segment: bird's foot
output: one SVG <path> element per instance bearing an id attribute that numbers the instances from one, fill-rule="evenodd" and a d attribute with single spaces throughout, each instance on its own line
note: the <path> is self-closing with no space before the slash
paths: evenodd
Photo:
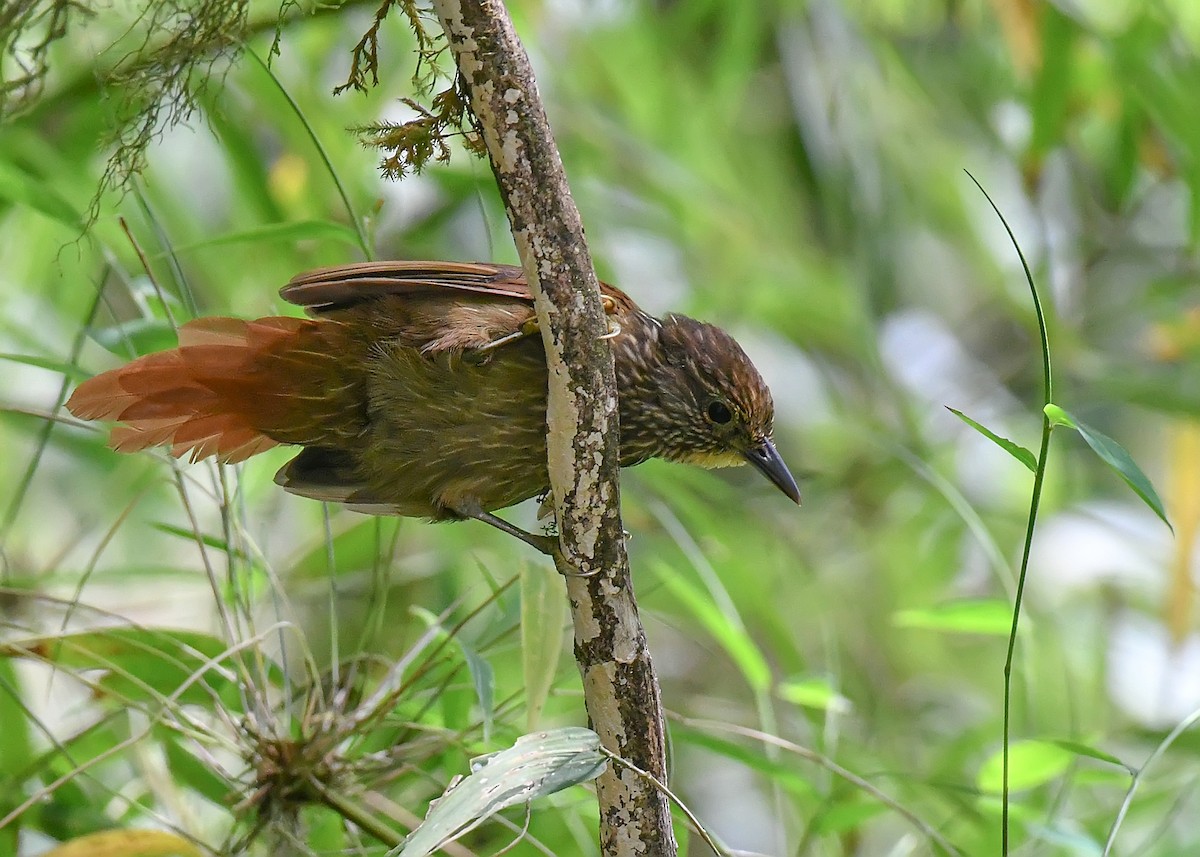
<path id="1" fill-rule="evenodd" d="M 470 357 L 475 363 L 486 363 L 497 349 L 530 336 L 540 334 L 540 326 L 536 317 L 531 317 L 525 321 L 515 330 L 471 350 Z M 612 339 L 621 332 L 621 326 L 610 317 L 616 310 L 616 304 L 613 298 L 603 294 L 601 298 L 603 309 L 607 318 L 608 331 L 601 339 Z"/>
<path id="2" fill-rule="evenodd" d="M 558 538 L 549 536 L 530 533 L 511 523 L 489 512 L 482 510 L 477 503 L 462 503 L 451 510 L 460 517 L 478 520 L 524 542 L 540 552 L 557 560 L 562 556 Z"/>
<path id="3" fill-rule="evenodd" d="M 471 350 L 470 355 L 473 361 L 479 363 L 487 362 L 495 351 L 504 346 L 539 333 L 540 329 L 536 317 L 529 319 L 523 323 L 514 331 L 497 338 Z"/>
<path id="4" fill-rule="evenodd" d="M 451 510 L 460 517 L 478 520 L 522 541 L 555 561 L 556 566 L 561 569 L 570 565 L 562 551 L 556 525 L 553 521 L 546 526 L 543 534 L 531 533 L 491 513 L 484 511 L 475 503 L 463 503 Z M 561 571 L 563 577 L 591 578 L 603 573 L 603 568 L 588 572 Z M 622 532 L 625 537 L 630 535 L 626 532 Z"/>
<path id="5" fill-rule="evenodd" d="M 621 326 L 613 317 L 616 310 L 616 304 L 613 298 L 602 294 L 601 299 L 603 308 L 606 317 L 607 333 L 600 337 L 601 340 L 609 340 L 614 338 L 620 334 L 622 330 Z"/>

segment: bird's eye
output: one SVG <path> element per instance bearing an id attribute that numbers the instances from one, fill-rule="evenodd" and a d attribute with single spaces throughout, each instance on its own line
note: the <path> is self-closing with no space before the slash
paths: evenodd
<path id="1" fill-rule="evenodd" d="M 730 422 L 734 416 L 726 404 L 719 400 L 714 400 L 707 406 L 706 413 L 707 417 L 711 422 L 719 424 L 725 424 Z"/>

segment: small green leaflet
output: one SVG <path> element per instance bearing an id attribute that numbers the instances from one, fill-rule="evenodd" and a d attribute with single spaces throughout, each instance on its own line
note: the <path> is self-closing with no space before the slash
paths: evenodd
<path id="1" fill-rule="evenodd" d="M 1025 466 L 1032 472 L 1036 472 L 1037 462 L 1035 455 L 1028 449 L 996 434 L 981 424 L 954 408 L 946 406 L 949 411 L 989 440 L 1011 455 Z"/>
<path id="2" fill-rule="evenodd" d="M 1150 480 L 1137 465 L 1129 454 L 1119 443 L 1075 418 L 1065 410 L 1053 404 L 1047 404 L 1043 410 L 1052 426 L 1062 426 L 1076 430 L 1096 454 L 1118 474 L 1126 483 L 1167 526 L 1174 533 L 1173 527 L 1168 519 L 1163 505 Z"/>

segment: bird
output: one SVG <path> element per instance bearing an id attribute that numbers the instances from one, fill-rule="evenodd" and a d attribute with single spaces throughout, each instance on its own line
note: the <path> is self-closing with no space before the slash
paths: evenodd
<path id="1" fill-rule="evenodd" d="M 546 449 L 548 372 L 531 291 L 521 268 L 509 265 L 436 261 L 383 261 L 344 264 L 297 274 L 279 294 L 308 315 L 257 318 L 200 317 L 179 327 L 177 348 L 146 355 L 86 380 L 75 389 L 65 407 L 81 420 L 115 421 L 108 444 L 119 453 L 166 445 L 174 457 L 236 463 L 280 444 L 302 447 L 274 479 L 291 494 L 371 512 L 443 521 L 479 518 L 546 551 L 544 538 L 534 537 L 491 513 L 550 491 Z M 676 314 L 654 318 L 617 287 L 601 283 L 617 382 L 620 462 L 624 468 L 656 457 L 711 468 L 749 463 L 798 505 L 801 492 L 773 442 L 774 405 L 768 385 L 737 342 L 719 327 Z"/>

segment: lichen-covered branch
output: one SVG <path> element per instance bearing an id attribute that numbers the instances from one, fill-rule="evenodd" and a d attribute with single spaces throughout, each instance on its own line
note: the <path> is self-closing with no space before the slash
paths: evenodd
<path id="1" fill-rule="evenodd" d="M 611 353 L 604 336 L 607 326 L 579 215 L 573 203 L 527 57 L 499 0 L 432 0 L 443 26 L 504 199 L 517 249 L 534 293 L 549 366 L 549 468 L 566 574 L 575 630 L 575 648 L 592 725 L 607 748 L 661 779 L 665 779 L 664 729 L 658 689 L 632 590 L 619 513 L 617 402 Z M 604 854 L 652 857 L 676 854 L 667 798 L 634 772 L 612 767 L 598 781 L 601 816 L 601 843 Z"/>

